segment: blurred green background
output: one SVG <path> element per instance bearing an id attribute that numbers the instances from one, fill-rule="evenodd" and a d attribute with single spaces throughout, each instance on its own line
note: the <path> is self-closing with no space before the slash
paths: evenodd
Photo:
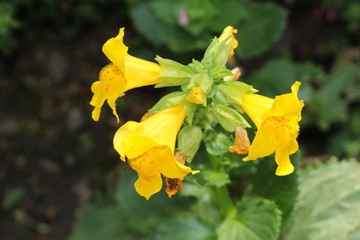
<path id="1" fill-rule="evenodd" d="M 122 198 L 133 193 L 122 192 L 121 199 L 104 199 L 104 195 L 126 190 L 115 190 L 122 169 L 128 167 L 119 162 L 117 153 L 112 148 L 113 133 L 119 127 L 109 108 L 105 107 L 99 122 L 92 122 L 89 102 L 92 96 L 90 85 L 97 79 L 100 69 L 109 62 L 101 51 L 102 44 L 108 39 L 116 35 L 120 27 L 125 27 L 125 42 L 129 47 L 130 54 L 152 61 L 156 55 L 186 64 L 193 58 L 201 59 L 204 51 L 214 36 L 218 36 L 224 27 L 231 25 L 240 30 L 236 37 L 239 42 L 235 57 L 229 67 L 239 66 L 242 70 L 241 80 L 254 86 L 267 96 L 289 92 L 289 88 L 295 80 L 303 82 L 299 97 L 305 101 L 299 141 L 305 159 L 303 165 L 311 164 L 316 159 L 326 160 L 333 155 L 343 158 L 360 158 L 360 2 L 356 0 L 325 0 L 321 1 L 299 0 L 260 1 L 240 0 L 129 0 L 125 1 L 105 0 L 62 0 L 7 0 L 0 3 L 0 239 L 67 239 L 91 239 L 79 230 L 75 231 L 73 226 L 87 225 L 89 229 L 100 224 L 114 224 L 119 216 L 113 213 L 111 206 L 119 203 L 138 209 Z M 129 91 L 118 103 L 118 111 L 123 123 L 129 120 L 138 120 L 167 90 L 145 87 Z M 83 209 L 96 198 L 101 213 L 89 218 L 97 221 L 74 224 Z M 93 235 L 93 239 L 119 239 L 111 236 L 128 231 L 111 227 L 100 232 L 99 238 Z M 149 218 L 140 231 L 146 232 L 151 223 Z M 128 235 L 120 239 L 136 239 Z M 191 223 L 184 221 L 175 224 L 191 224 Z M 160 198 L 157 206 L 163 206 Z"/>

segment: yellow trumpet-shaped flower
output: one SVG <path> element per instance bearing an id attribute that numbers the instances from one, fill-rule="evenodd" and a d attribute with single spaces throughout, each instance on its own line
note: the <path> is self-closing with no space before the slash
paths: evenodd
<path id="1" fill-rule="evenodd" d="M 94 94 L 90 103 L 95 108 L 92 112 L 92 118 L 98 122 L 102 106 L 106 100 L 111 109 L 119 122 L 119 118 L 116 112 L 116 100 L 124 94 L 127 90 L 143 86 L 156 84 L 162 81 L 157 77 L 161 71 L 160 65 L 144 60 L 132 56 L 127 53 L 128 47 L 123 42 L 124 32 L 124 28 L 121 28 L 118 35 L 114 38 L 109 39 L 103 46 L 102 50 L 107 57 L 112 63 L 104 67 L 100 72 L 99 77 L 99 81 L 94 82 L 91 87 L 91 89 Z"/>
<path id="2" fill-rule="evenodd" d="M 234 34 L 238 33 L 238 30 L 233 28 L 232 26 L 227 26 L 223 31 L 219 38 L 218 37 L 218 42 L 220 42 L 227 38 L 228 38 L 227 43 L 230 43 L 231 45 L 229 59 L 235 54 L 234 49 L 236 49 L 238 46 L 238 41 L 235 39 Z"/>
<path id="3" fill-rule="evenodd" d="M 244 161 L 253 160 L 270 155 L 274 152 L 276 153 L 275 160 L 278 166 L 275 174 L 281 176 L 290 174 L 294 171 L 294 167 L 291 163 L 289 156 L 298 150 L 298 144 L 296 140 L 299 132 L 299 127 L 298 123 L 301 119 L 301 111 L 304 105 L 302 100 L 298 100 L 297 94 L 301 83 L 296 81 L 291 88 L 292 92 L 278 96 L 274 99 L 255 94 L 243 94 L 241 99 L 242 101 L 241 107 L 257 126 L 258 130 L 254 140 L 250 147 L 249 152 L 247 157 L 243 159 Z"/>
<path id="4" fill-rule="evenodd" d="M 182 164 L 175 158 L 174 154 L 176 138 L 179 130 L 184 120 L 185 112 L 183 105 L 176 105 L 169 108 L 165 109 L 141 122 L 130 121 L 123 125 L 116 133 L 114 137 L 114 148 L 120 154 L 120 158 L 124 161 L 128 161 L 130 166 L 138 173 L 138 179 L 135 183 L 135 188 L 138 193 L 148 199 L 154 194 L 160 191 L 162 186 L 162 181 L 161 174 L 168 178 L 181 178 L 190 173 L 195 173 L 198 171 L 194 171 Z"/>

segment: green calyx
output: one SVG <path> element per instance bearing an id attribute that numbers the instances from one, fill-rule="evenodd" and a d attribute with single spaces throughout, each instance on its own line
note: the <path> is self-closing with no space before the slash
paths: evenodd
<path id="1" fill-rule="evenodd" d="M 215 105 L 213 113 L 218 122 L 225 130 L 229 132 L 233 132 L 237 126 L 241 126 L 245 128 L 247 127 L 251 127 L 241 114 L 234 109 L 227 106 L 221 105 L 217 105 L 216 107 Z"/>
<path id="2" fill-rule="evenodd" d="M 226 63 L 229 58 L 231 44 L 225 42 L 229 39 L 228 38 L 223 40 L 223 41 L 218 42 L 218 39 L 215 37 L 205 52 L 202 62 L 203 63 L 207 65 L 209 65 L 214 69 L 220 69 L 224 68 Z"/>
<path id="3" fill-rule="evenodd" d="M 193 125 L 188 125 L 181 129 L 178 135 L 178 146 L 177 148 L 179 152 L 187 156 L 186 161 L 190 163 L 197 151 L 200 145 L 202 138 L 202 132 L 201 128 Z"/>
<path id="4" fill-rule="evenodd" d="M 163 81 L 155 86 L 158 88 L 167 87 L 180 86 L 180 91 L 174 92 L 167 95 L 160 99 L 156 105 L 148 111 L 155 113 L 177 104 L 183 104 L 185 107 L 186 121 L 190 126 L 193 122 L 194 114 L 209 115 L 203 119 L 214 119 L 209 123 L 205 123 L 196 117 L 194 123 L 202 128 L 211 128 L 217 123 L 221 125 L 226 131 L 233 132 L 236 126 L 251 127 L 242 116 L 239 109 L 242 94 L 257 92 L 253 87 L 242 82 L 234 81 L 224 81 L 225 77 L 234 75 L 225 65 L 229 57 L 231 44 L 227 43 L 228 37 L 220 41 L 215 37 L 205 52 L 203 59 L 201 61 L 193 60 L 188 65 L 184 65 L 172 60 L 162 58 L 157 55 L 156 60 L 161 66 L 162 71 L 158 77 Z M 235 109 L 230 106 L 233 105 Z"/>
<path id="5" fill-rule="evenodd" d="M 254 93 L 258 91 L 255 89 L 250 85 L 246 84 L 242 82 L 234 81 L 226 81 L 217 86 L 219 90 L 226 99 L 229 104 L 234 104 L 232 105 L 240 106 L 241 102 L 241 95 L 243 94 Z"/>

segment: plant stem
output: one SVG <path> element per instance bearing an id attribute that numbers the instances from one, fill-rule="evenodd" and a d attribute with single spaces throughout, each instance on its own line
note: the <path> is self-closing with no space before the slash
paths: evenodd
<path id="1" fill-rule="evenodd" d="M 234 205 L 229 193 L 228 189 L 226 185 L 219 187 L 214 187 L 214 198 L 216 202 L 220 208 L 223 214 L 226 215 L 234 208 Z M 221 157 L 212 155 L 209 155 L 209 160 L 211 164 L 212 169 L 216 171 L 218 171 L 221 167 Z"/>
<path id="2" fill-rule="evenodd" d="M 214 198 L 217 203 L 219 206 L 223 214 L 226 215 L 234 208 L 234 205 L 229 193 L 227 186 L 222 186 L 220 187 L 214 187 Z"/>

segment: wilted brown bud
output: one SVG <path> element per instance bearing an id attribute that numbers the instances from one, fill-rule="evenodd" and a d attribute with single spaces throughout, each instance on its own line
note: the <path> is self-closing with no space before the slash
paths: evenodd
<path id="1" fill-rule="evenodd" d="M 169 178 L 165 177 L 167 189 L 166 187 L 166 193 L 167 193 L 169 197 L 176 194 L 178 190 L 183 190 L 182 181 L 185 179 L 183 178 Z M 183 154 L 179 152 L 176 152 L 175 155 L 176 159 L 182 164 L 185 164 L 186 160 L 186 155 Z"/>
<path id="2" fill-rule="evenodd" d="M 230 71 L 233 73 L 233 76 L 228 76 L 224 77 L 224 81 L 237 81 L 240 77 L 242 73 L 240 68 L 238 67 L 235 68 Z"/>
<path id="3" fill-rule="evenodd" d="M 234 146 L 231 146 L 229 150 L 231 152 L 235 152 L 239 154 L 247 154 L 249 150 L 250 144 L 250 143 L 246 130 L 240 126 L 237 126 L 235 129 L 235 142 Z"/>

